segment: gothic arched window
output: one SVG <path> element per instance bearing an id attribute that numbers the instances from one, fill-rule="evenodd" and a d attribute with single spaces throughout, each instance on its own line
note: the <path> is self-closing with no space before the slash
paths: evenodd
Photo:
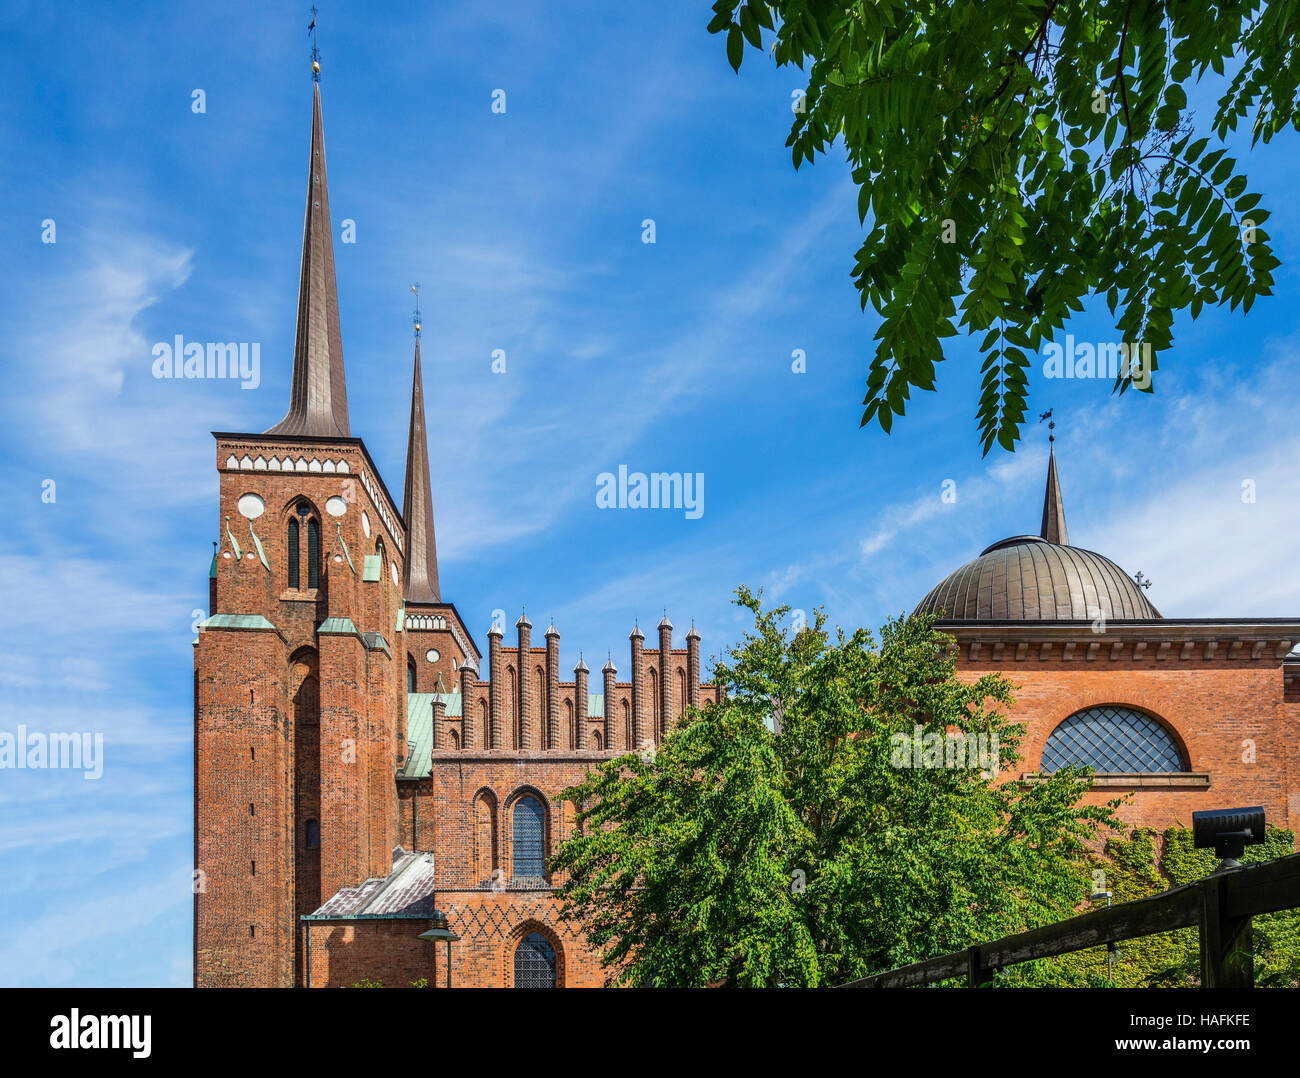
<path id="1" fill-rule="evenodd" d="M 314 519 L 309 519 L 307 524 L 308 544 L 308 589 L 316 589 L 319 585 L 320 551 L 320 533 L 319 522 Z"/>
<path id="2" fill-rule="evenodd" d="M 556 956 L 554 948 L 548 939 L 540 933 L 534 931 L 525 935 L 516 948 L 514 956 L 514 984 L 516 988 L 556 988 Z"/>
<path id="3" fill-rule="evenodd" d="M 291 517 L 288 523 L 287 554 L 288 578 L 288 586 L 292 589 L 299 589 L 300 577 L 299 523 L 296 518 Z"/>
<path id="4" fill-rule="evenodd" d="M 1072 764 L 1085 764 L 1100 773 L 1182 772 L 1188 769 L 1180 747 L 1166 728 L 1148 714 L 1120 705 L 1104 705 L 1087 708 L 1072 715 L 1059 724 L 1048 738 L 1042 754 L 1042 772 L 1049 773 Z"/>
<path id="5" fill-rule="evenodd" d="M 414 658 L 408 657 L 407 668 L 407 693 L 416 693 L 416 666 Z"/>
<path id="6" fill-rule="evenodd" d="M 512 833 L 513 879 L 545 879 L 545 810 L 541 802 L 531 795 L 526 795 L 516 802 L 512 815 Z"/>

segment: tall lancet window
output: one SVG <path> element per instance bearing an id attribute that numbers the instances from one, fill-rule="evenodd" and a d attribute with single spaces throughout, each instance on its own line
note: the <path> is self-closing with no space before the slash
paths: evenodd
<path id="1" fill-rule="evenodd" d="M 288 575 L 288 586 L 292 589 L 298 589 L 300 585 L 300 551 L 299 546 L 300 534 L 299 524 L 296 518 L 291 517 L 288 523 L 287 555 Z"/>
<path id="2" fill-rule="evenodd" d="M 313 589 L 319 587 L 320 551 L 320 533 L 318 520 L 310 519 L 307 524 L 308 542 L 308 588 Z"/>

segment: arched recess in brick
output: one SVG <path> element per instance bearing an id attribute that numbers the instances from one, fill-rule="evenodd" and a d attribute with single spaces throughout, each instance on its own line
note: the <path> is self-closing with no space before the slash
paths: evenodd
<path id="1" fill-rule="evenodd" d="M 678 666 L 676 670 L 676 690 L 674 698 L 674 704 L 676 712 L 675 718 L 679 718 L 685 714 L 687 694 L 686 687 L 686 674 L 684 668 Z"/>
<path id="2" fill-rule="evenodd" d="M 518 696 L 514 664 L 506 664 L 506 691 L 507 733 L 505 739 L 507 743 L 505 747 L 512 748 L 519 746 L 519 735 Z"/>
<path id="3" fill-rule="evenodd" d="M 592 747 L 597 751 L 603 750 L 603 738 L 599 729 L 592 729 L 589 733 L 590 735 Z"/>
<path id="4" fill-rule="evenodd" d="M 566 984 L 566 957 L 564 948 L 559 935 L 552 926 L 535 918 L 528 918 L 515 927 L 505 939 L 501 957 L 503 979 L 501 983 L 511 987 L 516 987 L 515 968 L 515 961 L 518 950 L 530 934 L 536 933 L 541 936 L 549 943 L 555 958 L 555 986 L 561 988 Z"/>
<path id="5" fill-rule="evenodd" d="M 290 659 L 290 679 L 294 760 L 294 825 L 295 905 L 298 913 L 312 913 L 321 905 L 320 858 L 319 841 L 313 846 L 308 844 L 307 821 L 320 819 L 320 713 L 318 658 L 315 648 L 303 647 L 294 652 Z"/>
<path id="6" fill-rule="evenodd" d="M 534 669 L 533 679 L 534 723 L 532 748 L 548 748 L 547 735 L 547 717 L 549 713 L 549 704 L 547 690 L 547 681 L 544 668 L 539 665 Z"/>
<path id="7" fill-rule="evenodd" d="M 480 885 L 491 885 L 498 866 L 498 824 L 497 799 L 493 791 L 484 787 L 476 793 L 473 802 L 474 838 L 474 879 Z"/>
<path id="8" fill-rule="evenodd" d="M 634 736 L 629 701 L 626 699 L 621 700 L 622 727 L 624 735 L 624 747 L 628 749 L 634 748 L 633 742 Z"/>
<path id="9" fill-rule="evenodd" d="M 574 710 L 574 705 L 572 700 L 566 698 L 565 702 L 566 718 L 566 723 L 565 730 L 567 731 L 568 743 L 568 747 L 572 748 L 576 748 L 577 744 L 577 730 L 575 725 Z"/>
<path id="10" fill-rule="evenodd" d="M 488 748 L 490 740 L 489 720 L 490 721 L 488 700 L 484 697 L 479 700 L 479 713 L 478 732 L 479 746 L 466 745 L 465 747 L 475 747 Z"/>
<path id="11" fill-rule="evenodd" d="M 662 730 L 661 721 L 661 694 L 660 694 L 658 673 L 655 667 L 651 666 L 648 671 L 650 712 L 650 727 L 654 740 L 658 741 Z"/>

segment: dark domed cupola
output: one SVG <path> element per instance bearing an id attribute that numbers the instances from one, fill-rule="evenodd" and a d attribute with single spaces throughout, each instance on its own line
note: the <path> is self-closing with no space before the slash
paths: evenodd
<path id="1" fill-rule="evenodd" d="M 951 573 L 925 596 L 913 613 L 937 613 L 945 620 L 974 621 L 1091 621 L 1100 616 L 1108 620 L 1142 620 L 1162 617 L 1147 599 L 1142 587 L 1114 562 L 1100 554 L 1069 545 L 1054 451 L 1049 462 L 1040 536 L 1024 535 L 1003 539 L 986 548 L 979 556 Z"/>

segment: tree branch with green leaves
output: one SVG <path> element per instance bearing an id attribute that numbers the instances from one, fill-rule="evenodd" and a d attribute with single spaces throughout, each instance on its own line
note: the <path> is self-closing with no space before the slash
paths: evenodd
<path id="1" fill-rule="evenodd" d="M 943 339 L 963 333 L 980 337 L 982 376 L 976 419 L 982 450 L 1015 448 L 1028 405 L 1030 360 L 1091 297 L 1103 296 L 1123 342 L 1151 346 L 1150 372 L 1172 346 L 1174 315 L 1187 310 L 1194 320 L 1206 304 L 1249 310 L 1257 297 L 1270 295 L 1277 261 L 1263 225 L 1269 216 L 1223 143 L 1248 120 L 1253 145 L 1300 124 L 1296 46 L 1300 4 L 1238 0 L 1202 5 L 1169 0 L 1047 1 L 967 0 L 923 4 L 896 0 L 717 0 L 708 31 L 725 36 L 728 62 L 738 71 L 748 48 L 770 52 L 777 65 L 808 69 L 806 90 L 787 142 L 796 169 L 843 140 L 867 234 L 851 270 L 864 311 L 869 304 L 882 318 L 866 380 L 862 426 L 874 421 L 887 433 L 916 389 L 935 391 Z M 1224 82 L 1213 119 L 1202 135 L 1188 106 L 1187 90 L 1212 74 Z M 1123 369 L 1113 390 L 1153 392 L 1154 380 Z"/>

